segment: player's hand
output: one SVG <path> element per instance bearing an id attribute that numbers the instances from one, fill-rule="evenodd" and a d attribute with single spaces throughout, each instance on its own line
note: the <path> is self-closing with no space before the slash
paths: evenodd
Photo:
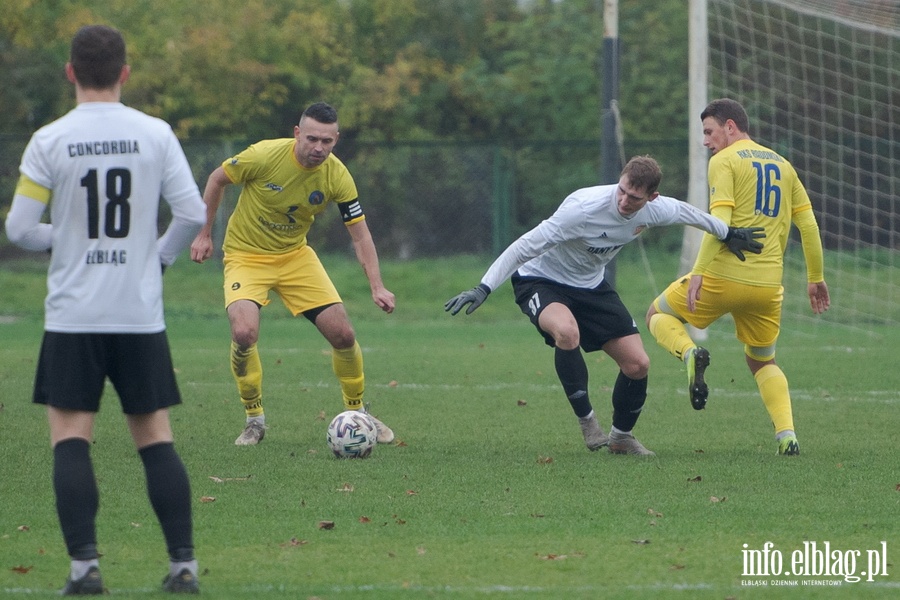
<path id="1" fill-rule="evenodd" d="M 808 294 L 812 310 L 813 310 L 814 314 L 820 314 L 828 310 L 830 303 L 830 295 L 826 283 L 823 281 L 818 283 L 808 283 Z"/>
<path id="2" fill-rule="evenodd" d="M 467 305 L 470 305 L 466 311 L 467 316 L 475 310 L 486 300 L 491 291 L 487 285 L 481 283 L 473 289 L 461 293 L 447 301 L 444 306 L 444 309 L 454 315 Z"/>
<path id="3" fill-rule="evenodd" d="M 207 259 L 211 257 L 213 253 L 213 244 L 211 236 L 200 232 L 190 246 L 190 252 L 192 261 L 203 264 L 202 263 Z"/>
<path id="4" fill-rule="evenodd" d="M 729 226 L 727 235 L 722 241 L 732 253 L 736 255 L 739 260 L 745 261 L 744 251 L 750 252 L 756 254 L 760 254 L 763 247 L 762 243 L 756 240 L 767 237 L 763 227 L 737 228 Z"/>
<path id="5" fill-rule="evenodd" d="M 696 308 L 696 303 L 700 298 L 703 280 L 703 275 L 691 275 L 688 288 L 687 297 L 687 306 L 689 311 L 693 313 Z"/>
<path id="6" fill-rule="evenodd" d="M 395 308 L 395 295 L 385 288 L 382 287 L 377 290 L 373 290 L 372 297 L 374 302 L 380 309 L 389 314 L 393 312 Z"/>

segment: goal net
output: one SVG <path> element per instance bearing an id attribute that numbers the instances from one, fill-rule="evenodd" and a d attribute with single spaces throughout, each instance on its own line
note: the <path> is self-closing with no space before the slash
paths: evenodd
<path id="1" fill-rule="evenodd" d="M 823 319 L 870 331 L 900 323 L 900 142 L 900 0 L 707 0 L 709 53 L 708 82 L 709 98 L 732 97 L 746 106 L 751 120 L 751 137 L 785 156 L 795 166 L 811 197 L 825 247 L 826 277 L 833 305 Z M 805 264 L 796 229 L 786 256 L 784 319 L 813 319 L 806 293 Z"/>

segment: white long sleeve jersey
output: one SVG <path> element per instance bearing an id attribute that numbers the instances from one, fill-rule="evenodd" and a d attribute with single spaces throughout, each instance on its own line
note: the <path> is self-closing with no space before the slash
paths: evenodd
<path id="1" fill-rule="evenodd" d="M 495 260 L 481 281 L 493 291 L 517 270 L 521 276 L 541 277 L 572 287 L 593 289 L 603 281 L 606 266 L 626 244 L 636 239 L 648 228 L 678 224 L 693 226 L 722 239 L 727 235 L 728 228 L 724 222 L 689 204 L 670 197 L 659 196 L 635 213 L 626 217 L 619 213 L 616 201 L 617 184 L 580 188 L 568 196 L 553 215 L 515 241 Z"/>
<path id="2" fill-rule="evenodd" d="M 37 131 L 24 151 L 20 171 L 26 178 L 51 191 L 50 210 L 52 255 L 48 275 L 48 294 L 45 301 L 45 330 L 57 332 L 100 333 L 154 333 L 165 329 L 162 295 L 161 263 L 169 264 L 190 242 L 205 221 L 205 206 L 183 151 L 169 124 L 119 103 L 84 102 L 59 119 Z M 158 234 L 158 214 L 161 196 L 171 207 L 172 221 L 161 239 Z M 37 200 L 17 195 L 13 202 L 26 207 Z M 29 219 L 39 219 L 39 212 L 30 209 L 23 211 Z"/>

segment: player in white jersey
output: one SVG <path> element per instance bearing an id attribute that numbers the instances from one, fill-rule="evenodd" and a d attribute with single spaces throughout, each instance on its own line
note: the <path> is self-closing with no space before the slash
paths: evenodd
<path id="1" fill-rule="evenodd" d="M 129 77 L 124 40 L 119 32 L 107 26 L 85 26 L 74 35 L 66 73 L 75 88 L 77 108 L 36 132 L 23 153 L 17 189 L 5 224 L 9 239 L 26 249 L 51 252 L 43 338 L 35 382 L 34 403 L 46 404 L 53 450 L 53 480 L 58 516 L 72 565 L 63 595 L 102 594 L 104 589 L 99 567 L 95 522 L 99 499 L 90 454 L 94 421 L 107 377 L 116 389 L 146 475 L 147 492 L 162 527 L 171 563 L 162 588 L 170 592 L 198 592 L 189 478 L 174 445 L 167 408 L 181 402 L 166 337 L 162 298 L 162 271 L 186 248 L 205 221 L 205 206 L 182 149 L 168 123 L 120 104 L 121 86 Z M 157 225 L 160 196 L 171 208 L 172 220 L 162 237 L 158 237 Z M 49 204 L 50 223 L 40 222 Z"/>
<path id="2" fill-rule="evenodd" d="M 634 437 L 632 431 L 645 402 L 649 365 L 634 319 L 605 278 L 605 268 L 624 245 L 638 238 L 647 228 L 677 224 L 694 226 L 721 239 L 740 258 L 743 251 L 761 252 L 760 234 L 752 229 L 735 229 L 687 203 L 657 193 L 662 174 L 657 162 L 647 155 L 632 158 L 623 169 L 618 184 L 584 188 L 571 193 L 552 216 L 511 244 L 491 265 L 476 288 L 458 294 L 444 305 L 453 316 L 468 304 L 467 315 L 483 303 L 490 292 L 511 277 L 517 303 L 551 347 L 555 348 L 555 368 L 565 393 L 580 424 L 587 448 L 592 451 L 606 445 L 613 454 L 654 455 Z M 588 395 L 588 370 L 581 351 L 604 350 L 621 369 L 612 393 L 612 427 L 608 437 L 598 422 Z"/>

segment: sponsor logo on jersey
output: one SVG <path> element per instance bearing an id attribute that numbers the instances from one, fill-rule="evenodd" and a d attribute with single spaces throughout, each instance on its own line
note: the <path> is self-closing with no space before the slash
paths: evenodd
<path id="1" fill-rule="evenodd" d="M 139 145 L 137 140 L 106 140 L 104 141 L 96 141 L 72 143 L 67 146 L 69 157 L 129 154 L 135 154 L 140 152 Z"/>
<path id="2" fill-rule="evenodd" d="M 624 245 L 613 245 L 615 246 L 599 247 L 588 247 L 587 250 L 589 253 L 597 255 L 604 255 L 619 249 Z"/>
<path id="3" fill-rule="evenodd" d="M 85 264 L 110 264 L 116 266 L 126 263 L 126 250 L 92 250 L 87 253 Z"/>
<path id="4" fill-rule="evenodd" d="M 265 187 L 276 192 L 280 192 L 283 191 L 283 187 L 274 183 L 268 182 L 270 183 L 266 183 L 264 187 Z"/>

